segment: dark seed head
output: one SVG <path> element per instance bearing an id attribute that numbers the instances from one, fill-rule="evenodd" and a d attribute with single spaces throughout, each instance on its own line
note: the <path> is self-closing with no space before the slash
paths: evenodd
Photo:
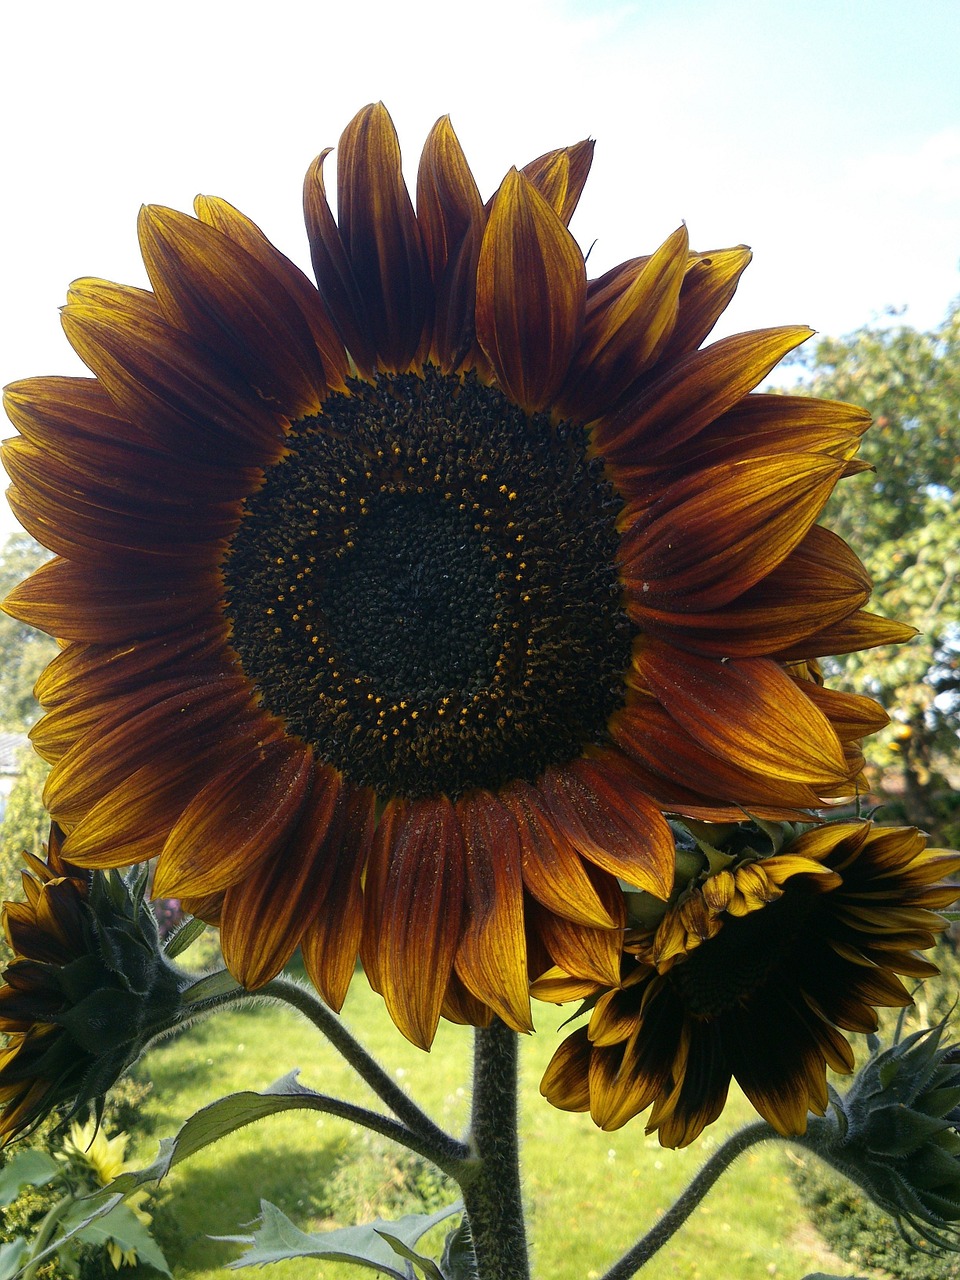
<path id="1" fill-rule="evenodd" d="M 225 605 L 239 662 L 269 710 L 354 782 L 411 798 L 534 779 L 549 765 L 567 762 L 604 737 L 610 714 L 621 704 L 633 633 L 622 609 L 616 566 L 618 501 L 598 460 L 585 458 L 585 432 L 571 424 L 553 425 L 545 414 L 530 418 L 495 389 L 426 367 L 424 375 L 385 375 L 327 399 L 322 414 L 297 423 L 288 439 L 288 454 L 267 472 L 261 489 L 247 501 L 223 565 Z"/>

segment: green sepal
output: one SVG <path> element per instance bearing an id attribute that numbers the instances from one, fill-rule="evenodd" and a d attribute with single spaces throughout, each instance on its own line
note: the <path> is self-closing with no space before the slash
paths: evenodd
<path id="1" fill-rule="evenodd" d="M 446 1280 L 477 1280 L 477 1266 L 476 1255 L 468 1222 L 465 1214 L 458 1226 L 447 1234 L 441 1259 L 441 1271 Z"/>
<path id="2" fill-rule="evenodd" d="M 205 922 L 197 918 L 192 918 L 185 921 L 171 933 L 164 944 L 164 951 L 168 958 L 173 959 L 183 953 L 195 940 L 199 938 L 206 928 Z"/>

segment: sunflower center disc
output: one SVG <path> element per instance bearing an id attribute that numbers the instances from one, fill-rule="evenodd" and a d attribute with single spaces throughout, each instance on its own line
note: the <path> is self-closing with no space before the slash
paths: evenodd
<path id="1" fill-rule="evenodd" d="M 686 959 L 670 968 L 669 977 L 691 1015 L 706 1017 L 716 1016 L 746 1003 L 752 994 L 774 977 L 784 961 L 796 956 L 797 943 L 814 905 L 814 896 L 799 885 L 789 886 L 782 897 L 742 917 L 729 918 L 718 935 L 694 950 Z"/>
<path id="2" fill-rule="evenodd" d="M 249 498 L 223 564 L 226 611 L 241 668 L 261 693 L 263 705 L 355 783 L 410 798 L 499 786 L 577 757 L 588 743 L 602 741 L 610 715 L 621 703 L 634 633 L 621 607 L 615 522 L 621 504 L 596 459 L 588 460 L 583 429 L 525 414 L 495 389 L 427 367 L 423 375 L 384 375 L 327 398 L 322 414 L 294 424 L 285 457 L 267 471 L 261 488 Z"/>

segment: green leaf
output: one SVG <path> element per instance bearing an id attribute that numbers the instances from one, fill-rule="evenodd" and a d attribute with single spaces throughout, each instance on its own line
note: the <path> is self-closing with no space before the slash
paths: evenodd
<path id="1" fill-rule="evenodd" d="M 77 1201 L 76 1214 L 71 1207 L 71 1218 L 77 1217 L 76 1224 L 37 1256 L 40 1261 L 52 1256 L 65 1241 L 111 1212 L 130 1193 L 146 1183 L 158 1182 L 176 1165 L 210 1144 L 246 1125 L 266 1116 L 309 1105 L 309 1099 L 320 1096 L 297 1082 L 297 1073 L 293 1071 L 260 1093 L 250 1091 L 229 1095 L 203 1108 L 187 1120 L 174 1138 L 161 1140 L 157 1158 L 147 1167 L 122 1174 L 101 1191 Z"/>
<path id="2" fill-rule="evenodd" d="M 397 1255 L 411 1262 L 417 1270 L 423 1274 L 425 1280 L 445 1280 L 436 1263 L 431 1259 L 411 1249 L 392 1234 L 381 1228 L 376 1233 L 387 1242 Z"/>
<path id="3" fill-rule="evenodd" d="M 84 1223 L 88 1215 L 78 1201 L 65 1215 L 62 1224 L 67 1230 L 76 1227 L 74 1238 L 86 1244 L 103 1247 L 112 1239 L 123 1251 L 134 1250 L 139 1263 L 144 1263 L 167 1275 L 171 1274 L 163 1253 L 147 1228 L 128 1205 L 121 1203 L 116 1205 L 92 1223 Z"/>
<path id="4" fill-rule="evenodd" d="M 435 1268 L 423 1271 L 428 1280 L 443 1280 L 442 1274 L 430 1260 L 412 1253 L 412 1247 L 430 1229 L 462 1209 L 461 1202 L 446 1207 L 431 1215 L 408 1215 L 394 1222 L 378 1219 L 371 1223 L 320 1233 L 304 1233 L 275 1206 L 262 1200 L 260 1226 L 252 1236 L 215 1237 L 228 1242 L 243 1243 L 250 1246 L 242 1256 L 229 1264 L 232 1269 L 264 1264 L 296 1257 L 315 1257 L 363 1266 L 398 1280 L 408 1280 L 409 1270 L 398 1271 L 394 1265 L 398 1255 L 418 1264 Z"/>
<path id="5" fill-rule="evenodd" d="M 0 1280 L 12 1280 L 26 1262 L 29 1249 L 29 1243 L 25 1238 L 17 1237 L 8 1242 L 0 1243 Z"/>
<path id="6" fill-rule="evenodd" d="M 48 1183 L 62 1171 L 62 1166 L 48 1153 L 39 1149 L 25 1149 L 13 1156 L 0 1171 L 0 1207 L 8 1206 L 17 1199 L 23 1186 L 30 1185 L 39 1187 Z"/>
<path id="7" fill-rule="evenodd" d="M 293 1109 L 309 1108 L 311 1100 L 322 1096 L 298 1082 L 296 1069 L 260 1092 L 246 1091 L 228 1095 L 202 1108 L 186 1121 L 175 1136 L 161 1141 L 157 1157 L 152 1164 L 142 1169 L 124 1173 L 110 1184 L 108 1189 L 126 1195 L 148 1182 L 158 1182 L 173 1168 L 200 1150 L 243 1127 L 265 1117 Z"/>

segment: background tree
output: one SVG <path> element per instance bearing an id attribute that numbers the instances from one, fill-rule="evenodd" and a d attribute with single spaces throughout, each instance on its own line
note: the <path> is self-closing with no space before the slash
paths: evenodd
<path id="1" fill-rule="evenodd" d="M 873 611 L 913 624 L 921 634 L 909 645 L 853 654 L 838 663 L 837 682 L 842 687 L 872 694 L 889 710 L 894 723 L 867 749 L 897 801 L 900 816 L 927 829 L 946 842 L 960 840 L 960 801 L 950 783 L 960 762 L 960 377 L 960 299 L 940 327 L 926 333 L 907 326 L 864 328 L 843 338 L 822 338 L 802 360 L 809 376 L 803 388 L 814 395 L 855 402 L 869 411 L 876 422 L 864 439 L 859 457 L 876 469 L 843 481 L 827 509 L 824 521 L 857 549 L 874 579 Z"/>
<path id="2" fill-rule="evenodd" d="M 56 642 L 48 636 L 0 612 L 0 727 L 7 730 L 28 729 L 39 715 L 40 709 L 33 696 L 33 687 L 42 670 L 57 652 Z M 0 550 L 0 600 L 51 555 L 27 533 L 12 534 Z"/>

